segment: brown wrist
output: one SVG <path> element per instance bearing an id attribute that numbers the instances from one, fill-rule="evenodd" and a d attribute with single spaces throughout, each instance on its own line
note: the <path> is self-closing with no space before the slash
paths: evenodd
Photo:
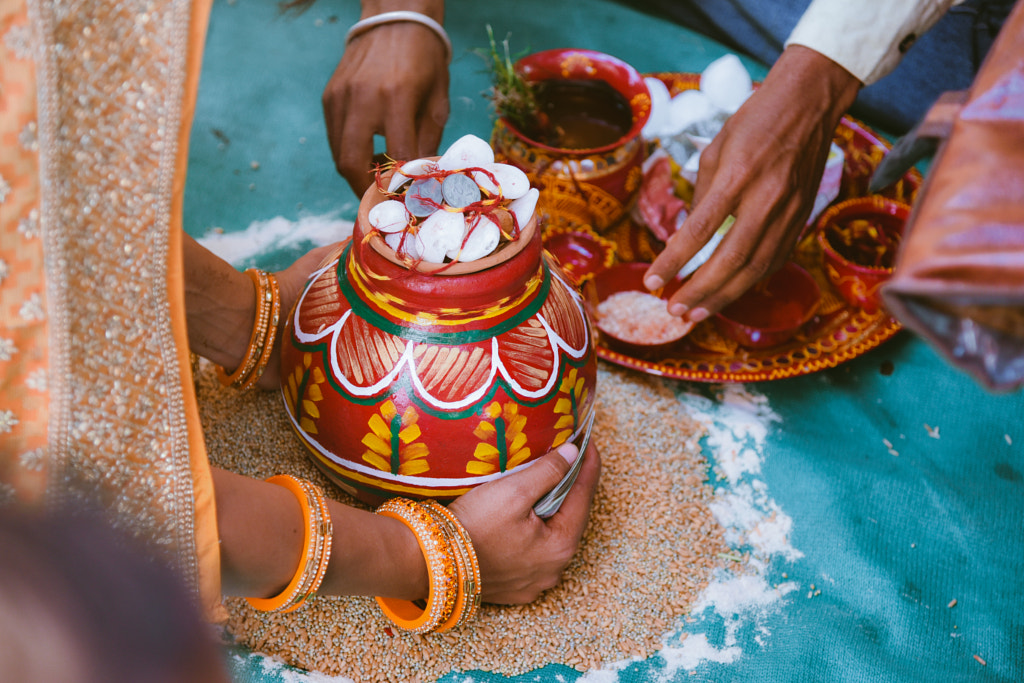
<path id="1" fill-rule="evenodd" d="M 384 596 L 410 600 L 423 599 L 427 597 L 429 589 L 429 580 L 425 558 L 414 533 L 403 523 L 395 519 L 381 517 L 390 527 L 395 560 L 395 582 L 396 594 L 392 596 Z"/>
<path id="2" fill-rule="evenodd" d="M 821 105 L 823 116 L 828 116 L 837 124 L 852 104 L 863 84 L 855 76 L 840 65 L 817 51 L 801 45 L 790 45 L 783 52 L 765 79 L 766 86 L 771 81 L 785 81 L 788 88 L 806 96 L 801 102 Z"/>
<path id="3" fill-rule="evenodd" d="M 203 248 L 191 238 L 186 238 L 184 260 L 187 327 L 190 350 L 228 369 L 234 369 L 244 358 L 248 342 L 256 317 L 256 291 L 251 279 L 211 252 Z"/>

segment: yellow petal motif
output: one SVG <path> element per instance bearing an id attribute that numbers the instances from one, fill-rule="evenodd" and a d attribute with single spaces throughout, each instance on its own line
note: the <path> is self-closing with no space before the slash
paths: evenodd
<path id="1" fill-rule="evenodd" d="M 362 456 L 363 460 L 372 466 L 383 471 L 390 471 L 390 465 L 389 461 L 373 452 L 367 451 Z"/>
<path id="2" fill-rule="evenodd" d="M 391 435 L 389 425 L 377 414 L 373 414 L 368 421 L 368 426 L 376 436 L 383 440 L 390 441 L 390 437 Z"/>
<path id="3" fill-rule="evenodd" d="M 493 445 L 485 443 L 477 443 L 474 453 L 474 458 L 486 462 L 492 463 L 497 461 L 499 454 L 498 449 Z"/>
<path id="4" fill-rule="evenodd" d="M 429 454 L 429 448 L 424 443 L 413 443 L 403 449 L 401 453 L 404 460 L 410 461 L 416 459 L 426 458 Z"/>
<path id="5" fill-rule="evenodd" d="M 302 403 L 304 411 L 312 418 L 317 419 L 320 417 L 319 411 L 317 407 L 315 402 L 311 400 L 304 400 Z"/>
<path id="6" fill-rule="evenodd" d="M 399 474 L 404 475 L 417 475 L 429 471 L 429 464 L 423 460 L 408 460 L 399 466 Z"/>
<path id="7" fill-rule="evenodd" d="M 421 435 L 421 431 L 418 425 L 415 423 L 403 429 L 399 433 L 399 438 L 403 443 L 408 444 L 418 439 Z"/>
<path id="8" fill-rule="evenodd" d="M 303 417 L 299 419 L 300 428 L 307 433 L 312 434 L 319 434 L 314 421 L 307 417 Z"/>
<path id="9" fill-rule="evenodd" d="M 483 462 L 476 461 L 472 461 L 466 464 L 466 473 L 474 475 L 484 475 L 491 474 L 496 471 L 496 467 Z"/>
<path id="10" fill-rule="evenodd" d="M 514 456 L 509 458 L 507 465 L 507 470 L 510 470 L 529 459 L 532 451 L 528 448 L 524 448 Z"/>
<path id="11" fill-rule="evenodd" d="M 494 425 L 488 422 L 480 422 L 474 430 L 473 434 L 482 440 L 489 440 L 494 437 L 496 431 Z"/>
<path id="12" fill-rule="evenodd" d="M 371 433 L 366 433 L 361 442 L 368 448 L 374 452 L 384 456 L 390 456 L 390 442 L 380 438 L 378 436 Z"/>

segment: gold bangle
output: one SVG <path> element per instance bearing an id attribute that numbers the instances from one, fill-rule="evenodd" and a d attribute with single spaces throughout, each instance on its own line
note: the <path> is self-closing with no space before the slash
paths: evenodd
<path id="1" fill-rule="evenodd" d="M 446 507 L 433 500 L 426 500 L 423 504 L 426 509 L 434 515 L 446 530 L 457 561 L 458 577 L 458 591 L 454 607 L 449 619 L 438 627 L 435 632 L 439 633 L 458 627 L 474 618 L 479 608 L 481 597 L 481 582 L 478 558 L 470 536 L 455 514 Z"/>
<path id="2" fill-rule="evenodd" d="M 429 588 L 425 607 L 421 608 L 411 601 L 376 596 L 377 601 L 385 615 L 399 628 L 417 634 L 431 633 L 448 618 L 455 604 L 457 589 L 457 568 L 446 535 L 436 518 L 420 504 L 405 498 L 393 498 L 376 509 L 377 514 L 398 519 L 413 531 L 425 560 L 428 572 Z"/>
<path id="3" fill-rule="evenodd" d="M 268 285 L 264 291 L 264 303 L 269 300 L 270 307 L 268 320 L 263 334 L 263 338 L 258 345 L 254 354 L 258 359 L 252 372 L 243 380 L 238 388 L 243 391 L 251 389 L 263 375 L 272 354 L 277 333 L 280 315 L 280 294 L 277 279 L 272 273 L 263 273 Z"/>
<path id="4" fill-rule="evenodd" d="M 259 361 L 266 338 L 273 306 L 273 299 L 267 273 L 257 269 L 249 269 L 244 272 L 252 281 L 255 288 L 256 310 L 254 323 L 245 355 L 239 365 L 233 373 L 228 374 L 222 367 L 218 367 L 218 377 L 223 385 L 240 388 L 254 370 Z"/>
<path id="5" fill-rule="evenodd" d="M 329 563 L 333 538 L 333 528 L 327 502 L 320 488 L 308 481 L 289 475 L 275 475 L 265 481 L 285 487 L 295 495 L 302 509 L 304 526 L 303 550 L 297 569 L 290 582 L 281 593 L 272 598 L 246 598 L 250 605 L 261 611 L 286 613 L 297 609 L 319 588 L 324 578 Z"/>

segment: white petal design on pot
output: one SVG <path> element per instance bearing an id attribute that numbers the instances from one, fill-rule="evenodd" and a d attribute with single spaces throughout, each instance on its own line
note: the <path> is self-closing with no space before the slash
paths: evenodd
<path id="1" fill-rule="evenodd" d="M 469 133 L 453 143 L 437 162 L 438 170 L 453 171 L 476 166 L 483 166 L 494 163 L 494 154 L 492 149 L 486 141 Z"/>
<path id="2" fill-rule="evenodd" d="M 478 171 L 472 173 L 474 179 L 481 188 L 492 195 L 497 195 L 499 188 L 504 199 L 515 200 L 525 195 L 530 189 L 529 179 L 524 171 L 512 165 L 500 163 L 482 165 L 495 179 L 497 186 L 486 173 Z"/>
<path id="3" fill-rule="evenodd" d="M 435 263 L 443 263 L 445 257 L 449 250 L 458 248 L 465 236 L 466 224 L 464 215 L 460 212 L 452 212 L 439 209 L 429 216 L 422 224 L 417 234 L 418 242 L 422 248 L 421 257 L 424 261 Z"/>
<path id="4" fill-rule="evenodd" d="M 700 90 L 706 94 L 714 106 L 730 114 L 735 113 L 752 92 L 752 81 L 750 75 L 737 56 L 733 54 L 727 54 L 708 65 L 702 73 L 700 83 Z"/>
<path id="5" fill-rule="evenodd" d="M 536 187 L 531 189 L 523 196 L 511 202 L 508 208 L 515 215 L 519 228 L 523 229 L 532 217 L 539 198 L 539 191 Z"/>
<path id="6" fill-rule="evenodd" d="M 386 200 L 371 208 L 368 213 L 368 220 L 371 226 L 384 233 L 393 233 L 403 230 L 408 223 L 410 217 L 404 203 L 394 200 Z"/>

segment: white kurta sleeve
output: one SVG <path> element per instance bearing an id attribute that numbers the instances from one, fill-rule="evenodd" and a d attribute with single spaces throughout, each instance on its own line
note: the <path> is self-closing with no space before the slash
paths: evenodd
<path id="1" fill-rule="evenodd" d="M 813 0 L 787 39 L 786 46 L 797 44 L 813 49 L 841 65 L 866 85 L 873 83 L 893 70 L 909 47 L 925 32 L 954 4 L 963 0 Z"/>

